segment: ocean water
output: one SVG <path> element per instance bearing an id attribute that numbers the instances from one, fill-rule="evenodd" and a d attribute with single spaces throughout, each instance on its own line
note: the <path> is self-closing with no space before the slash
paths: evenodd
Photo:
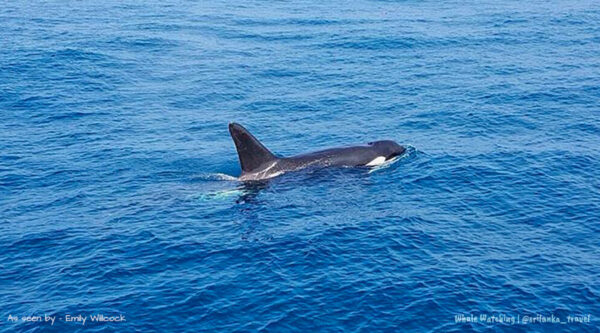
<path id="1" fill-rule="evenodd" d="M 598 331 L 600 306 L 600 4 L 595 1 L 176 1 L 17 1 L 0 5 L 0 331 L 13 332 L 216 332 L 301 332 L 322 331 L 331 332 Z M 234 179 L 241 171 L 226 125 L 233 120 L 244 125 L 272 151 L 284 155 L 392 138 L 410 149 L 396 162 L 379 169 L 325 169 L 286 174 L 264 183 L 244 184 Z M 55 324 L 25 321 L 23 316 L 56 316 Z M 91 322 L 94 315 L 123 316 L 121 322 Z M 88 318 L 85 324 L 66 319 L 77 315 Z M 561 323 L 545 322 L 554 315 Z M 574 316 L 590 322 L 570 322 Z"/>

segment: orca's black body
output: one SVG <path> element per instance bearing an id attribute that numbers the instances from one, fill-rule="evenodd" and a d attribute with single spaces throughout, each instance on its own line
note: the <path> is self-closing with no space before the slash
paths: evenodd
<path id="1" fill-rule="evenodd" d="M 242 126 L 236 123 L 230 123 L 229 130 L 237 150 L 242 170 L 239 180 L 260 180 L 274 177 L 285 172 L 297 170 L 312 166 L 323 167 L 333 166 L 344 167 L 373 166 L 381 164 L 403 153 L 405 148 L 390 140 L 372 142 L 362 146 L 335 148 L 289 157 L 278 157 L 273 154 Z"/>

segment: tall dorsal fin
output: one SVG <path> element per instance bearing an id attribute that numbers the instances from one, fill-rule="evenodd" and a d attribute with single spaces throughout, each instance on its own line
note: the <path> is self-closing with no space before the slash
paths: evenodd
<path id="1" fill-rule="evenodd" d="M 266 163 L 275 161 L 277 158 L 249 132 L 242 126 L 236 123 L 229 123 L 229 130 L 236 147 L 241 166 L 243 172 L 250 172 L 258 168 Z"/>

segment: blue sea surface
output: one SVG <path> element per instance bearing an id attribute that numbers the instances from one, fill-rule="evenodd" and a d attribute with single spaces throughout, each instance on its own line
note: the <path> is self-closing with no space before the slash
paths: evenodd
<path id="1" fill-rule="evenodd" d="M 548 331 L 599 332 L 600 319 L 600 3 L 596 1 L 313 1 L 17 1 L 4 1 L 0 7 L 0 332 L 289 332 L 375 332 Z M 286 174 L 261 184 L 239 182 L 240 164 L 226 125 L 233 120 L 244 125 L 271 150 L 283 156 L 383 139 L 395 140 L 409 149 L 397 162 L 373 170 L 358 168 L 310 170 Z M 121 322 L 91 322 L 90 314 L 125 317 Z M 57 316 L 54 324 L 24 321 L 23 316 Z M 77 315 L 88 318 L 85 324 L 65 319 Z M 546 322 L 554 315 L 561 323 Z"/>

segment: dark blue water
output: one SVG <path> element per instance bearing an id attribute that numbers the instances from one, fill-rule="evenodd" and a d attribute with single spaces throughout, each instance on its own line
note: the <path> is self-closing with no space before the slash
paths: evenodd
<path id="1" fill-rule="evenodd" d="M 76 1 L 4 2 L 0 7 L 0 330 L 10 332 L 211 331 L 461 331 L 465 330 L 598 331 L 600 306 L 600 5 L 593 1 L 311 1 L 259 1 Z M 226 129 L 230 120 L 242 123 L 276 153 L 285 155 L 388 138 L 410 147 L 401 160 L 378 170 L 352 169 L 313 170 L 283 175 L 265 184 L 247 185 L 231 179 L 240 173 L 235 149 Z M 125 317 L 124 323 L 67 322 L 66 316 L 99 314 Z M 460 315 L 512 317 L 518 322 L 461 322 Z M 21 316 L 57 316 L 55 324 L 27 322 Z M 565 324 L 535 322 L 537 316 L 556 316 Z M 567 322 L 569 315 L 592 319 L 586 323 Z"/>

